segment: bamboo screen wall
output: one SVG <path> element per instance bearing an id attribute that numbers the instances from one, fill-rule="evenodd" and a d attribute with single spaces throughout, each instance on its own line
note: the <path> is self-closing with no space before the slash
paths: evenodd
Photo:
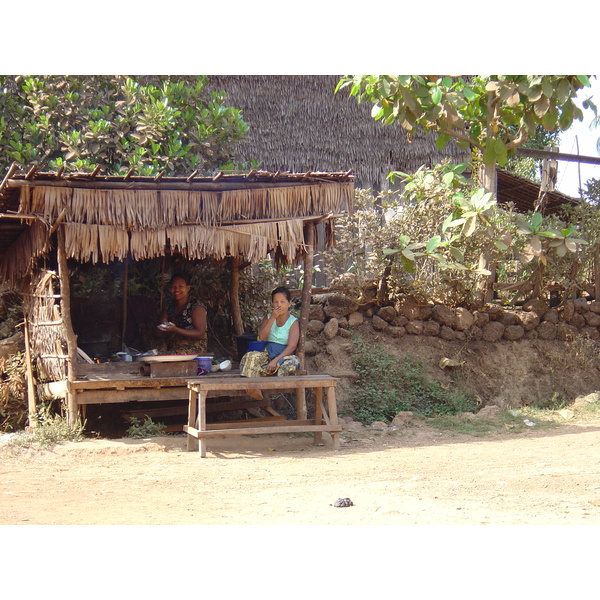
<path id="1" fill-rule="evenodd" d="M 24 311 L 28 316 L 30 342 L 39 380 L 59 381 L 67 378 L 67 362 L 68 356 L 64 325 L 61 316 L 60 306 L 57 302 L 60 295 L 54 292 L 58 286 L 58 277 L 54 271 L 42 270 L 37 270 L 33 272 L 30 290 L 23 297 Z"/>

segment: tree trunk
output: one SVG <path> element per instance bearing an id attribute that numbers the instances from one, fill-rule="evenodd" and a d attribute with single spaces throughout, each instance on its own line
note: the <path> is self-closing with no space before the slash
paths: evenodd
<path id="1" fill-rule="evenodd" d="M 71 389 L 70 382 L 74 381 L 76 377 L 75 368 L 77 357 L 77 338 L 74 332 L 72 325 L 70 303 L 70 287 L 69 276 L 65 246 L 65 236 L 63 227 L 58 227 L 58 245 L 57 250 L 58 266 L 58 270 L 60 282 L 60 297 L 61 314 L 66 338 L 68 359 L 67 360 L 67 418 L 69 426 L 74 426 L 77 420 L 78 414 L 78 408 L 75 400 L 74 393 Z"/>

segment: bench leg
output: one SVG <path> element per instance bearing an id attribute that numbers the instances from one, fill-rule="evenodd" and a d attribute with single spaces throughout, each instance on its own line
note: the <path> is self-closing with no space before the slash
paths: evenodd
<path id="1" fill-rule="evenodd" d="M 197 405 L 198 393 L 194 390 L 190 388 L 189 394 L 188 417 L 188 426 L 196 428 L 197 418 Z M 187 441 L 187 451 L 194 451 L 198 449 L 198 439 L 194 436 L 188 434 Z"/>
<path id="2" fill-rule="evenodd" d="M 323 422 L 323 407 L 322 403 L 323 393 L 323 388 L 314 388 L 314 396 L 315 394 L 314 407 L 315 415 L 314 419 L 315 425 L 321 425 Z M 322 432 L 314 432 L 314 444 L 318 445 L 322 444 Z"/>
<path id="3" fill-rule="evenodd" d="M 199 402 L 198 411 L 198 429 L 199 433 L 206 431 L 206 400 L 208 393 L 207 391 L 201 391 L 198 395 Z M 202 458 L 206 457 L 206 438 L 202 436 L 199 440 L 199 447 L 200 457 Z"/>
<path id="4" fill-rule="evenodd" d="M 327 401 L 329 417 L 331 425 L 338 425 L 337 407 L 336 403 L 335 388 L 333 387 L 327 387 Z M 332 436 L 333 444 L 334 449 L 340 449 L 340 436 L 339 432 L 332 432 Z"/>
<path id="5" fill-rule="evenodd" d="M 306 392 L 305 388 L 296 388 L 295 394 L 296 402 L 296 420 L 306 420 L 307 416 L 306 399 Z"/>

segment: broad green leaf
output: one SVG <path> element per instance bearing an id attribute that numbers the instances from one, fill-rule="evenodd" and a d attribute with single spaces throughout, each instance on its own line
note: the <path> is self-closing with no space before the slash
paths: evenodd
<path id="1" fill-rule="evenodd" d="M 467 271 L 468 269 L 467 267 L 461 264 L 457 263 L 447 263 L 446 267 L 450 270 L 461 271 Z"/>
<path id="2" fill-rule="evenodd" d="M 401 262 L 402 266 L 406 272 L 411 273 L 411 274 L 415 272 L 415 267 L 414 260 L 411 260 L 402 255 L 401 258 Z"/>
<path id="3" fill-rule="evenodd" d="M 539 119 L 542 119 L 548 110 L 550 105 L 549 99 L 542 95 L 534 104 L 534 111 L 536 115 Z"/>
<path id="4" fill-rule="evenodd" d="M 441 230 L 444 234 L 452 221 L 453 216 L 450 213 L 444 220 L 441 226 Z"/>
<path id="5" fill-rule="evenodd" d="M 543 216 L 541 213 L 537 212 L 532 215 L 531 220 L 532 231 L 538 231 L 540 226 L 541 226 L 543 220 Z"/>
<path id="6" fill-rule="evenodd" d="M 387 249 L 383 249 L 383 256 L 386 257 L 388 257 L 399 253 L 402 251 L 399 249 L 393 249 L 385 248 Z"/>
<path id="7" fill-rule="evenodd" d="M 528 90 L 527 95 L 530 102 L 535 102 L 539 100 L 542 96 L 542 90 L 541 86 L 535 86 Z"/>
<path id="8" fill-rule="evenodd" d="M 566 79 L 561 79 L 557 86 L 556 93 L 556 98 L 557 104 L 561 105 L 565 103 L 569 97 L 571 91 L 571 87 L 569 83 Z"/>
<path id="9" fill-rule="evenodd" d="M 441 241 L 441 237 L 438 235 L 436 235 L 429 240 L 426 245 L 426 252 L 430 253 L 431 252 L 432 252 L 440 245 Z"/>
<path id="10" fill-rule="evenodd" d="M 542 245 L 541 240 L 538 235 L 533 235 L 529 242 L 529 250 L 536 256 L 542 253 Z"/>
<path id="11" fill-rule="evenodd" d="M 578 246 L 574 239 L 570 238 L 567 238 L 564 240 L 566 248 L 570 251 L 574 253 L 577 252 Z"/>
<path id="12" fill-rule="evenodd" d="M 454 173 L 450 172 L 446 173 L 442 176 L 442 180 L 444 184 L 448 186 L 451 185 L 453 181 L 455 176 Z"/>
<path id="13" fill-rule="evenodd" d="M 482 157 L 485 164 L 492 164 L 496 162 L 495 145 L 495 138 L 491 138 L 486 145 Z"/>
<path id="14" fill-rule="evenodd" d="M 453 259 L 459 263 L 463 263 L 464 261 L 464 255 L 462 251 L 458 248 L 452 246 L 448 249 Z"/>
<path id="15" fill-rule="evenodd" d="M 377 104 L 374 104 L 371 110 L 371 117 L 376 120 L 380 119 L 383 115 L 383 111 L 382 107 Z"/>
<path id="16" fill-rule="evenodd" d="M 480 275 L 486 276 L 490 276 L 491 275 L 491 271 L 482 268 L 478 268 L 473 270 L 473 273 Z"/>
<path id="17" fill-rule="evenodd" d="M 477 94 L 469 87 L 465 87 L 462 92 L 466 100 L 470 102 L 474 101 L 478 98 Z"/>
<path id="18" fill-rule="evenodd" d="M 447 144 L 450 140 L 451 138 L 449 135 L 445 134 L 441 134 L 437 137 L 436 142 L 436 146 L 438 150 L 442 150 Z"/>
<path id="19" fill-rule="evenodd" d="M 441 88 L 436 86 L 437 87 L 432 88 L 431 94 L 431 98 L 434 104 L 438 104 L 441 102 L 442 98 L 442 92 Z"/>
<path id="20" fill-rule="evenodd" d="M 504 167 L 506 163 L 507 159 L 507 152 L 506 147 L 502 139 L 497 138 L 495 142 L 494 148 L 496 159 L 500 167 Z"/>
<path id="21" fill-rule="evenodd" d="M 556 126 L 558 122 L 559 114 L 558 110 L 552 110 L 554 111 L 549 110 L 543 117 L 543 125 L 547 131 L 552 131 Z"/>
<path id="22" fill-rule="evenodd" d="M 508 249 L 508 246 L 502 242 L 498 240 L 497 239 L 494 243 L 494 244 L 498 250 L 505 251 Z"/>
<path id="23" fill-rule="evenodd" d="M 446 76 L 446 77 L 443 78 L 442 81 L 441 85 L 447 89 L 451 87 L 453 82 L 451 77 Z"/>
<path id="24" fill-rule="evenodd" d="M 544 94 L 547 98 L 551 98 L 554 92 L 554 88 L 551 81 L 550 81 L 548 77 L 544 77 L 541 84 L 542 86 L 542 90 Z"/>
<path id="25" fill-rule="evenodd" d="M 456 227 L 465 223 L 466 219 L 467 218 L 460 218 L 458 219 L 452 220 L 447 224 L 446 228 L 451 228 Z"/>
<path id="26" fill-rule="evenodd" d="M 577 77 L 582 84 L 587 87 L 590 87 L 591 84 L 590 83 L 589 77 L 585 75 L 577 75 Z"/>
<path id="27" fill-rule="evenodd" d="M 414 261 L 415 257 L 415 255 L 412 251 L 407 248 L 406 248 L 402 250 L 402 256 L 407 259 L 413 261 Z"/>
<path id="28" fill-rule="evenodd" d="M 464 225 L 461 233 L 466 237 L 470 237 L 474 232 L 476 228 L 476 216 L 470 216 L 466 221 Z"/>
<path id="29" fill-rule="evenodd" d="M 567 246 L 564 244 L 562 244 L 556 248 L 557 255 L 560 257 L 564 257 L 566 255 L 567 251 Z"/>

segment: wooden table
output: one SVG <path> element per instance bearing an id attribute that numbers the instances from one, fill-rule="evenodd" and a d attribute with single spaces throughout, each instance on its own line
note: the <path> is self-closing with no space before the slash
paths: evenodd
<path id="1" fill-rule="evenodd" d="M 188 423 L 183 429 L 188 435 L 188 450 L 199 450 L 201 458 L 206 456 L 206 441 L 207 437 L 303 432 L 313 432 L 315 443 L 320 443 L 323 432 L 329 432 L 332 437 L 334 449 L 339 449 L 340 445 L 339 435 L 342 429 L 338 422 L 335 392 L 337 379 L 328 375 L 301 375 L 285 377 L 260 377 L 256 378 L 238 377 L 210 377 L 195 379 L 188 381 L 189 396 Z M 255 389 L 263 391 L 294 391 L 296 395 L 296 420 L 286 420 L 283 426 L 280 421 L 261 422 L 259 426 L 251 419 L 241 422 L 218 423 L 206 424 L 206 398 L 211 395 L 220 395 L 225 392 L 240 393 L 248 389 Z M 314 419 L 307 419 L 305 392 L 307 388 L 314 390 L 315 400 Z M 323 392 L 325 388 L 327 407 L 323 404 Z"/>

